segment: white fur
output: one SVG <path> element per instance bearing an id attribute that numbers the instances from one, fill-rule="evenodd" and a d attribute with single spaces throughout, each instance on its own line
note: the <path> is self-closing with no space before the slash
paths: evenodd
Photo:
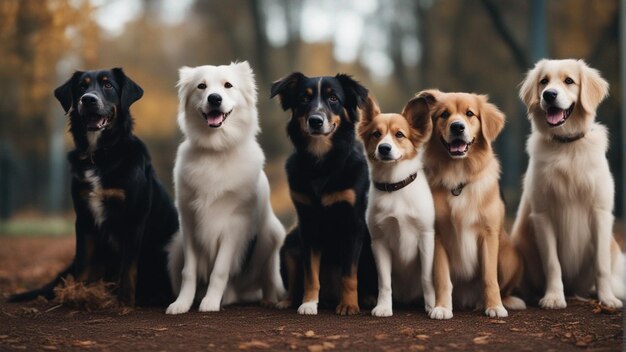
<path id="1" fill-rule="evenodd" d="M 546 280 L 546 291 L 539 303 L 544 308 L 553 309 L 566 307 L 564 288 L 569 288 L 576 295 L 587 296 L 595 285 L 600 302 L 610 307 L 623 307 L 620 300 L 625 300 L 624 283 L 624 253 L 613 253 L 611 248 L 613 221 L 614 183 L 605 154 L 608 148 L 608 133 L 605 127 L 595 122 L 595 108 L 608 92 L 608 84 L 593 70 L 581 61 L 565 60 L 541 60 L 529 74 L 520 94 L 524 100 L 523 89 L 533 83 L 533 75 L 537 73 L 554 75 L 565 72 L 580 84 L 580 91 L 573 89 L 574 94 L 568 93 L 558 81 L 554 86 L 564 101 L 558 101 L 559 106 L 582 105 L 584 96 L 591 87 L 585 83 L 594 80 L 602 93 L 595 105 L 576 110 L 564 125 L 551 129 L 546 126 L 542 116 L 534 116 L 538 111 L 529 106 L 529 117 L 532 123 L 532 131 L 527 144 L 527 150 L 530 157 L 528 169 L 524 181 L 524 190 L 513 237 L 521 236 L 516 230 L 522 214 L 527 213 L 535 235 L 531 240 L 537 244 Z M 552 134 L 569 136 L 585 132 L 584 138 L 571 143 L 563 144 L 552 141 Z M 537 99 L 542 110 L 547 106 L 540 95 Z M 579 74 L 574 70 L 579 64 Z"/>
<path id="2" fill-rule="evenodd" d="M 434 254 L 434 225 L 435 213 L 432 195 L 422 168 L 422 154 L 418 153 L 413 159 L 384 163 L 368 161 L 370 165 L 370 175 L 372 182 L 396 183 L 417 171 L 417 177 L 413 182 L 401 189 L 391 193 L 378 190 L 372 185 L 370 186 L 368 206 L 366 216 L 368 226 L 372 239 L 372 248 L 378 271 L 379 293 L 377 304 L 371 314 L 375 316 L 392 316 L 392 298 L 399 302 L 408 303 L 423 295 L 425 303 L 425 309 L 428 313 L 435 306 L 435 294 L 432 279 L 432 269 Z M 391 154 L 395 155 L 400 152 L 391 139 L 383 139 L 392 145 Z"/>
<path id="3" fill-rule="evenodd" d="M 174 290 L 179 293 L 178 298 L 167 309 L 167 314 L 180 314 L 189 310 L 197 291 L 197 284 L 208 286 L 199 307 L 199 311 L 218 311 L 221 305 L 251 300 L 277 302 L 284 291 L 279 271 L 279 248 L 285 238 L 285 230 L 271 209 L 269 184 L 263 169 L 264 155 L 256 139 L 259 128 L 256 106 L 256 89 L 252 71 L 247 62 L 222 66 L 183 67 L 180 71 L 179 91 L 180 103 L 178 121 L 185 138 L 178 149 L 174 173 L 176 200 L 181 222 L 181 232 L 169 246 L 171 279 Z M 225 109 L 232 112 L 220 128 L 210 128 L 201 114 L 210 93 L 217 93 L 222 96 Z M 242 273 L 242 265 L 249 244 L 256 234 L 257 240 L 248 267 Z M 198 83 L 206 83 L 207 89 L 197 89 Z M 226 80 L 234 86 L 229 89 L 223 88 Z"/>
<path id="4" fill-rule="evenodd" d="M 94 221 L 97 226 L 101 226 L 105 219 L 105 210 L 104 206 L 102 202 L 102 197 L 96 196 L 102 189 L 101 182 L 99 176 L 96 174 L 95 169 L 89 169 L 85 171 L 84 176 L 85 181 L 91 185 L 91 191 L 88 197 L 88 205 L 94 219 Z"/>

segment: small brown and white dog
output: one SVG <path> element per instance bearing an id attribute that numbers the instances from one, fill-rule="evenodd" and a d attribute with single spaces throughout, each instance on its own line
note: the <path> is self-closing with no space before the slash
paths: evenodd
<path id="1" fill-rule="evenodd" d="M 621 307 L 625 297 L 624 280 L 624 257 L 612 234 L 613 221 L 614 183 L 605 154 L 608 147 L 607 128 L 595 122 L 596 110 L 599 104 L 608 94 L 608 84 L 595 69 L 590 68 L 581 60 L 541 60 L 528 73 L 520 88 L 520 97 L 527 106 L 532 129 L 527 145 L 530 161 L 524 180 L 523 195 L 513 230 L 513 238 L 523 257 L 526 266 L 524 287 L 540 298 L 539 305 L 546 309 L 566 308 L 565 293 L 587 297 L 594 285 L 601 303 L 609 307 Z"/>
<path id="2" fill-rule="evenodd" d="M 358 133 L 364 144 L 368 161 L 371 181 L 366 219 L 372 242 L 372 248 L 378 272 L 378 298 L 376 307 L 371 312 L 373 316 L 385 317 L 392 315 L 392 299 L 403 304 L 408 304 L 423 297 L 426 311 L 430 312 L 435 302 L 435 294 L 432 279 L 432 270 L 434 251 L 434 223 L 435 213 L 432 196 L 422 165 L 423 149 L 431 134 L 432 125 L 428 111 L 428 104 L 425 98 L 416 97 L 409 101 L 403 110 L 402 114 L 382 113 L 374 100 L 370 96 L 363 111 Z"/>
<path id="3" fill-rule="evenodd" d="M 433 126 L 433 132 L 426 149 L 424 162 L 434 200 L 436 216 L 435 233 L 434 280 L 437 303 L 430 313 L 432 319 L 451 319 L 453 305 L 466 308 L 484 308 L 485 314 L 491 317 L 508 317 L 506 307 L 510 309 L 525 309 L 525 303 L 520 299 L 509 294 L 518 283 L 522 273 L 521 259 L 509 240 L 504 228 L 505 207 L 499 191 L 500 165 L 490 145 L 504 126 L 505 118 L 502 112 L 487 100 L 487 96 L 464 93 L 445 93 L 435 90 L 426 90 L 417 95 L 428 99 Z"/>

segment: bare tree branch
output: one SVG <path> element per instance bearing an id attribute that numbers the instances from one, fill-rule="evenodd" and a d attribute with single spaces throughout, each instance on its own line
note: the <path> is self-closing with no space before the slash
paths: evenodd
<path id="1" fill-rule="evenodd" d="M 517 41 L 510 30 L 504 22 L 501 12 L 492 0 L 481 0 L 483 5 L 489 16 L 497 32 L 506 45 L 508 46 L 518 67 L 521 71 L 525 71 L 530 65 L 529 61 L 524 49 Z"/>

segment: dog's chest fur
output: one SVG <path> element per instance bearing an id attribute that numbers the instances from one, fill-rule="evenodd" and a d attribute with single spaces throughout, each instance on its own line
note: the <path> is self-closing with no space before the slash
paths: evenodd
<path id="1" fill-rule="evenodd" d="M 97 174 L 97 170 L 93 169 L 86 169 L 83 173 L 84 176 L 83 181 L 88 184 L 90 189 L 87 193 L 86 197 L 87 205 L 94 219 L 94 221 L 97 226 L 101 226 L 105 219 L 105 208 L 103 203 L 103 199 L 98 195 L 102 193 L 102 186 L 100 177 Z"/>
<path id="2" fill-rule="evenodd" d="M 525 189 L 531 190 L 531 213 L 541 213 L 548 216 L 553 227 L 557 238 L 557 248 L 563 272 L 563 279 L 567 282 L 575 280 L 585 263 L 589 263 L 593 255 L 592 241 L 593 225 L 590 221 L 593 209 L 601 209 L 611 213 L 613 208 L 614 184 L 605 155 L 606 147 L 606 128 L 596 124 L 590 132 L 583 139 L 567 144 L 558 144 L 541 138 L 538 133 L 533 134 L 529 140 L 528 147 L 531 157 L 528 173 L 534 175 L 525 179 Z"/>

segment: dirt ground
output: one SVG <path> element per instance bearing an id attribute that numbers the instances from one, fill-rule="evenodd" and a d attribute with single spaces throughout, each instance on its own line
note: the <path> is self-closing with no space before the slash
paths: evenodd
<path id="1" fill-rule="evenodd" d="M 24 350 L 35 351 L 75 350 L 114 351 L 289 350 L 309 351 L 340 350 L 363 351 L 479 350 L 486 351 L 557 351 L 577 350 L 583 348 L 594 351 L 622 351 L 623 313 L 606 311 L 593 302 L 568 301 L 568 309 L 556 311 L 546 311 L 534 308 L 519 312 L 511 311 L 507 319 L 490 319 L 477 312 L 455 312 L 454 319 L 447 321 L 432 321 L 422 312 L 415 309 L 395 310 L 392 318 L 375 318 L 364 312 L 357 316 L 347 317 L 337 316 L 330 311 L 321 311 L 317 317 L 299 317 L 294 310 L 281 311 L 252 306 L 228 306 L 218 313 L 202 314 L 196 311 L 178 316 L 166 316 L 163 309 L 113 309 L 95 312 L 79 311 L 42 301 L 25 304 L 8 304 L 3 298 L 0 302 L 0 351 Z M 11 292 L 45 282 L 70 261 L 73 254 L 73 238 L 22 238 L 0 237 L 0 295 L 5 298 Z"/>

